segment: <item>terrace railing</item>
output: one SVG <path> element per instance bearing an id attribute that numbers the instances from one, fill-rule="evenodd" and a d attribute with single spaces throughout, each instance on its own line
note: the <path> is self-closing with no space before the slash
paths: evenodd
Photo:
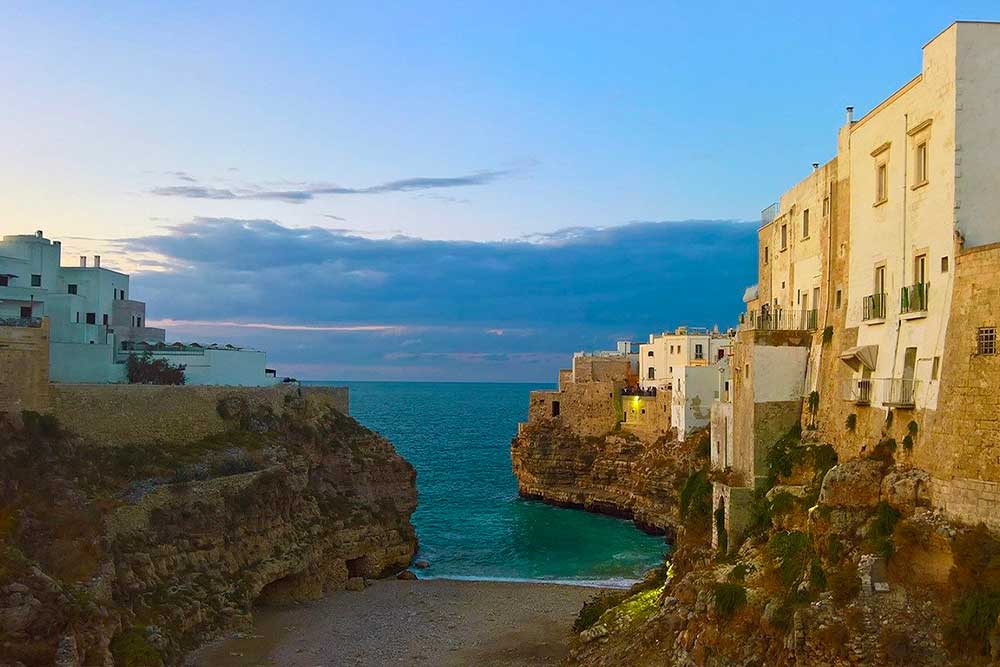
<path id="1" fill-rule="evenodd" d="M 843 394 L 844 399 L 860 405 L 880 404 L 887 407 L 908 408 L 915 407 L 917 397 L 921 386 L 919 381 L 913 379 L 893 378 L 853 378 L 845 382 Z"/>
<path id="2" fill-rule="evenodd" d="M 766 225 L 772 222 L 778 216 L 780 209 L 779 203 L 773 203 L 761 211 L 761 224 Z"/>
<path id="3" fill-rule="evenodd" d="M 867 321 L 879 319 L 884 319 L 886 314 L 886 293 L 878 293 L 864 297 L 863 304 L 863 320 Z"/>
<path id="4" fill-rule="evenodd" d="M 34 317 L 22 318 L 0 318 L 0 326 L 21 327 L 40 328 L 42 325 L 42 318 Z"/>
<path id="5" fill-rule="evenodd" d="M 927 311 L 929 290 L 929 283 L 918 283 L 913 285 L 901 288 L 901 295 L 900 299 L 901 313 L 908 314 Z"/>
<path id="6" fill-rule="evenodd" d="M 818 329 L 818 311 L 814 309 L 810 310 L 792 310 L 777 309 L 773 310 L 753 310 L 740 315 L 740 330 L 770 330 L 775 331 L 786 330 L 793 331 L 797 330 L 812 331 Z"/>

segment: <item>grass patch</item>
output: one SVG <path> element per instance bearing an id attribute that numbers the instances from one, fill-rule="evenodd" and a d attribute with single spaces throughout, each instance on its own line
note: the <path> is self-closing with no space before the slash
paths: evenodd
<path id="1" fill-rule="evenodd" d="M 594 596 L 585 602 L 573 625 L 574 632 L 579 633 L 591 628 L 605 612 L 619 605 L 626 599 L 627 595 L 624 591 L 614 591 L 612 592 L 603 592 Z"/>
<path id="2" fill-rule="evenodd" d="M 161 667 L 163 663 L 162 657 L 156 648 L 150 644 L 146 637 L 145 628 L 141 627 L 133 627 L 115 636 L 110 645 L 110 649 L 115 661 L 116 667 Z"/>

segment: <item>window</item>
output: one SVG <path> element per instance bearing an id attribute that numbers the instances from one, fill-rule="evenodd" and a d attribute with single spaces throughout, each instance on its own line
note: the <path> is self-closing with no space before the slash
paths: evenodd
<path id="1" fill-rule="evenodd" d="M 704 359 L 703 345 L 701 344 L 695 344 L 695 359 Z"/>
<path id="2" fill-rule="evenodd" d="M 76 284 L 70 284 L 67 286 L 68 292 L 69 294 L 73 294 L 74 295 L 78 294 L 78 285 Z"/>
<path id="3" fill-rule="evenodd" d="M 80 323 L 80 311 L 76 312 L 75 322 L 78 323 Z"/>
<path id="4" fill-rule="evenodd" d="M 647 352 L 647 356 L 649 357 L 653 357 L 654 356 L 654 352 L 651 350 Z"/>
<path id="5" fill-rule="evenodd" d="M 31 287 L 41 287 L 41 275 L 37 274 L 32 274 L 31 279 Z"/>
<path id="6" fill-rule="evenodd" d="M 916 146 L 915 153 L 915 176 L 916 180 L 915 185 L 919 186 L 926 183 L 928 179 L 927 160 L 928 151 L 926 140 Z"/>
<path id="7" fill-rule="evenodd" d="M 882 162 L 877 165 L 876 169 L 875 206 L 887 201 L 888 193 L 888 167 L 886 162 Z"/>
<path id="8" fill-rule="evenodd" d="M 104 326 L 107 326 L 109 322 L 108 319 L 108 315 L 106 314 L 103 315 L 103 320 L 102 322 Z"/>
<path id="9" fill-rule="evenodd" d="M 802 238 L 809 238 L 809 209 L 804 209 L 802 217 Z"/>
<path id="10" fill-rule="evenodd" d="M 835 308 L 838 309 L 841 307 L 842 299 L 842 292 L 839 288 L 835 293 Z"/>
<path id="11" fill-rule="evenodd" d="M 939 377 L 940 361 L 940 356 L 934 356 L 932 364 L 932 368 L 931 379 L 936 381 Z"/>
<path id="12" fill-rule="evenodd" d="M 137 317 L 136 322 L 137 320 L 137 324 L 136 326 L 140 328 L 142 327 L 142 317 Z"/>
<path id="13" fill-rule="evenodd" d="M 21 306 L 20 309 L 20 318 L 25 319 L 32 317 L 32 306 Z"/>
<path id="14" fill-rule="evenodd" d="M 830 197 L 826 197 L 823 199 L 822 212 L 824 217 L 829 216 L 830 212 Z"/>
<path id="15" fill-rule="evenodd" d="M 914 259 L 914 282 L 917 284 L 923 284 L 927 282 L 926 277 L 926 261 L 927 257 L 926 254 L 919 254 Z"/>
<path id="16" fill-rule="evenodd" d="M 96 324 L 96 314 L 94 313 L 87 313 L 86 316 L 86 323 L 89 324 Z"/>
<path id="17" fill-rule="evenodd" d="M 745 378 L 749 379 L 749 365 L 747 362 L 744 367 L 744 374 Z"/>
<path id="18" fill-rule="evenodd" d="M 874 285 L 874 295 L 881 295 L 885 293 L 886 287 L 886 267 L 883 265 L 875 268 Z"/>
<path id="19" fill-rule="evenodd" d="M 647 379 L 651 380 L 655 379 L 655 368 L 653 367 L 649 367 L 647 373 Z"/>
<path id="20" fill-rule="evenodd" d="M 116 288 L 114 288 L 114 300 L 118 300 L 118 289 Z"/>
<path id="21" fill-rule="evenodd" d="M 4 275 L 0 275 L 0 287 L 5 287 L 9 286 L 9 276 Z"/>
<path id="22" fill-rule="evenodd" d="M 977 334 L 977 354 L 982 355 L 995 355 L 997 352 L 997 344 L 996 327 L 979 327 Z"/>
<path id="23" fill-rule="evenodd" d="M 949 259 L 947 256 L 943 256 L 940 261 L 941 269 L 942 273 L 948 272 L 949 268 Z"/>
<path id="24" fill-rule="evenodd" d="M 722 360 L 724 358 L 725 354 L 725 350 L 724 349 L 720 349 L 718 350 L 717 351 L 717 358 L 718 360 Z"/>
<path id="25" fill-rule="evenodd" d="M 552 417 L 556 417 L 560 415 L 560 401 L 552 401 L 551 408 L 551 413 Z"/>
<path id="26" fill-rule="evenodd" d="M 764 246 L 763 253 L 763 262 L 766 266 L 767 265 L 769 261 L 769 250 L 768 246 Z"/>
<path id="27" fill-rule="evenodd" d="M 787 243 L 788 239 L 787 230 L 787 224 L 782 224 L 780 231 L 780 249 L 783 251 L 787 249 Z"/>

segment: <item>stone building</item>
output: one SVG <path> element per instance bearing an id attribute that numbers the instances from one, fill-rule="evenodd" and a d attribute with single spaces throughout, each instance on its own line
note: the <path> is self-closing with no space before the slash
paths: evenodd
<path id="1" fill-rule="evenodd" d="M 746 491 L 753 488 L 768 448 L 798 420 L 809 437 L 833 443 L 841 460 L 859 456 L 883 439 L 898 443 L 896 458 L 929 471 L 932 502 L 955 518 L 1000 526 L 1000 432 L 996 419 L 1000 389 L 996 313 L 1000 311 L 1000 225 L 995 217 L 1000 209 L 1000 68 L 1000 24 L 957 21 L 924 46 L 922 72 L 865 115 L 855 120 L 851 108 L 839 133 L 837 155 L 783 195 L 779 203 L 765 210 L 759 236 L 759 282 L 746 293 L 747 308 L 734 349 L 732 404 L 713 407 L 713 466 L 732 469 L 740 486 L 715 485 L 714 500 L 726 513 L 729 533 L 739 533 Z"/>
<path id="2" fill-rule="evenodd" d="M 48 370 L 49 366 L 49 344 L 50 332 L 48 318 L 0 318 L 0 412 L 19 412 L 25 410 L 47 412 L 50 402 Z"/>

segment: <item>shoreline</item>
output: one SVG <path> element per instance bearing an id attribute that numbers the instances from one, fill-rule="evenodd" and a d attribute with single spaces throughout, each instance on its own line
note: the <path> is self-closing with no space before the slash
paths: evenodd
<path id="1" fill-rule="evenodd" d="M 252 630 L 210 643 L 188 655 L 185 666 L 242 667 L 280 665 L 303 667 L 319 664 L 358 667 L 396 664 L 438 666 L 485 664 L 518 667 L 560 664 L 568 652 L 573 622 L 584 602 L 605 588 L 556 582 L 522 582 L 467 580 L 437 578 L 412 580 L 378 580 L 361 592 L 340 591 L 315 602 L 257 609 Z"/>

